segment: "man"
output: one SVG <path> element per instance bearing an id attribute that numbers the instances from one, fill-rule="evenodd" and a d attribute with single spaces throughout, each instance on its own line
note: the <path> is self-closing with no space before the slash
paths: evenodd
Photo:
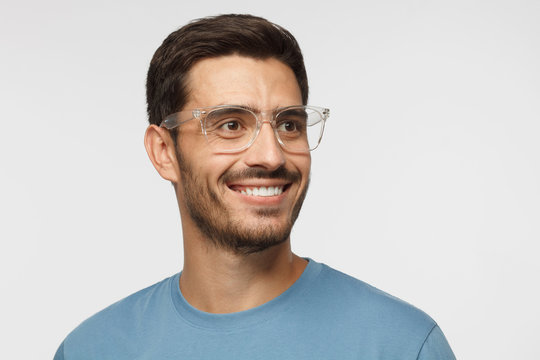
<path id="1" fill-rule="evenodd" d="M 308 84 L 302 56 L 296 40 L 288 31 L 261 18 L 244 15 L 225 15 L 195 21 L 173 33 L 165 40 L 152 59 L 147 80 L 147 96 L 150 125 L 145 135 L 145 144 L 149 157 L 159 174 L 174 185 L 181 215 L 185 257 L 182 272 L 113 304 L 84 322 L 68 336 L 58 350 L 55 359 L 364 359 L 455 359 L 443 335 L 433 320 L 419 310 L 368 285 L 312 260 L 299 257 L 291 252 L 290 231 L 298 215 L 308 187 L 311 161 L 310 152 L 319 145 L 329 109 L 307 105 Z"/>

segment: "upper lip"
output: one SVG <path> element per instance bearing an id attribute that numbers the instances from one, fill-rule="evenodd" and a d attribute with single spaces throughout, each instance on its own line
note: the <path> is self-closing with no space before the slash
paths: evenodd
<path id="1" fill-rule="evenodd" d="M 299 172 L 289 171 L 283 166 L 273 171 L 269 171 L 259 168 L 247 168 L 243 170 L 234 171 L 230 170 L 223 174 L 222 179 L 223 183 L 230 188 L 233 187 L 267 187 L 271 186 L 276 187 L 288 187 L 293 183 L 301 181 L 301 176 Z"/>

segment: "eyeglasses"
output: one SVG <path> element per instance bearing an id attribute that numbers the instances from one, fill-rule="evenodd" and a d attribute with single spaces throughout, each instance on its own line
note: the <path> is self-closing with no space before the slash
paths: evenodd
<path id="1" fill-rule="evenodd" d="M 272 127 L 279 144 L 285 149 L 292 152 L 308 152 L 317 148 L 322 138 L 325 123 L 330 113 L 329 109 L 313 106 L 290 106 L 268 111 L 256 112 L 248 107 L 233 105 L 222 105 L 218 106 L 182 111 L 169 115 L 161 122 L 160 126 L 169 129 L 173 129 L 186 122 L 194 119 L 198 119 L 207 141 L 214 151 L 227 153 L 240 152 L 250 147 L 257 137 L 264 123 L 269 123 Z M 270 120 L 263 120 L 269 116 Z"/>

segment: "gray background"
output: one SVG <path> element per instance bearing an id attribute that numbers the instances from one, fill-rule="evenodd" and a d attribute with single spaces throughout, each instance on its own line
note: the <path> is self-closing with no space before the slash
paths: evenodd
<path id="1" fill-rule="evenodd" d="M 540 189 L 539 101 L 540 89 L 540 1 L 331 1 L 327 2 L 287 1 L 260 2 L 248 1 L 2 1 L 0 9 L 1 68 L 0 193 L 1 359 L 49 359 L 67 333 L 87 317 L 120 298 L 181 270 L 182 252 L 178 211 L 170 184 L 160 179 L 148 160 L 142 142 L 146 124 L 144 86 L 148 61 L 165 36 L 191 19 L 220 13 L 243 12 L 261 15 L 290 29 L 303 47 L 311 88 L 310 104 L 332 108 L 322 146 L 313 154 L 312 186 L 291 240 L 296 253 L 329 264 L 422 308 L 439 323 L 459 359 L 540 359 L 537 342 L 540 331 L 539 291 Z"/>

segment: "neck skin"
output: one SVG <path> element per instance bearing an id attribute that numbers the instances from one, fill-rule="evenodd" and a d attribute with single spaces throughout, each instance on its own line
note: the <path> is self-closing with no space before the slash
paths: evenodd
<path id="1" fill-rule="evenodd" d="M 188 303 L 199 310 L 211 313 L 229 313 L 247 310 L 261 305 L 277 297 L 291 286 L 301 275 L 307 265 L 307 261 L 292 253 L 289 239 L 283 243 L 258 253 L 247 255 L 240 255 L 218 248 L 208 241 L 198 230 L 191 221 L 184 216 L 182 222 L 184 242 L 184 267 L 180 280 L 180 287 L 182 294 Z"/>

